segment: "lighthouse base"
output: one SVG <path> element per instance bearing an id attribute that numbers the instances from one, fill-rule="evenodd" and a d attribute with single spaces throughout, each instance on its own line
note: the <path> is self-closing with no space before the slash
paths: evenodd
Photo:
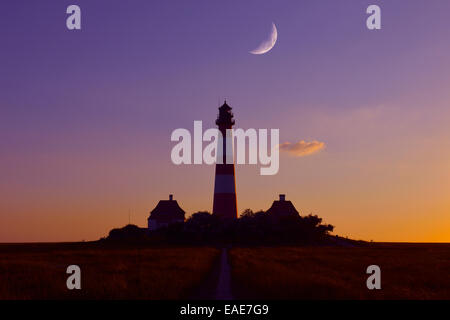
<path id="1" fill-rule="evenodd" d="M 213 211 L 213 215 L 223 218 L 236 219 L 237 217 L 237 205 L 236 194 L 230 193 L 220 193 L 214 194 Z"/>

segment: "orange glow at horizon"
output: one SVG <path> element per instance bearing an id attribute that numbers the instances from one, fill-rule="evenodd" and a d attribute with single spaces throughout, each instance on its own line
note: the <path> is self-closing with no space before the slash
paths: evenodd
<path id="1" fill-rule="evenodd" d="M 369 114 L 364 112 L 336 117 L 325 127 L 317 125 L 329 121 L 321 115 L 313 115 L 308 119 L 310 132 L 327 143 L 327 148 L 318 153 L 299 158 L 281 154 L 279 174 L 272 176 L 259 176 L 259 166 L 236 165 L 238 213 L 249 207 L 254 211 L 268 209 L 279 193 L 285 193 L 302 214 L 317 214 L 335 227 L 335 234 L 363 240 L 412 242 L 450 242 L 450 200 L 447 195 L 450 188 L 450 160 L 449 135 L 445 130 L 448 117 L 440 113 L 441 119 L 434 122 L 435 127 L 416 129 L 415 124 L 422 121 L 420 117 L 407 119 L 393 108 L 383 108 Z M 131 222 L 145 228 L 149 212 L 160 199 L 166 199 L 171 192 L 188 215 L 196 211 L 212 209 L 214 166 L 175 166 L 170 161 L 170 140 L 160 143 L 159 151 L 138 147 L 126 156 L 114 157 L 115 149 L 73 153 L 63 150 L 50 156 L 45 154 L 29 159 L 8 159 L 21 169 L 22 179 L 15 174 L 6 177 L 0 188 L 4 199 L 1 204 L 0 242 L 38 242 L 95 240 L 107 235 L 108 230 L 126 225 L 131 211 Z M 410 122 L 400 134 L 395 124 L 399 119 Z M 294 141 L 295 127 L 289 126 L 291 130 L 284 130 L 285 137 Z M 382 124 L 385 130 L 380 134 L 377 127 Z M 355 129 L 360 133 L 359 137 L 354 136 Z M 338 139 L 346 143 L 338 145 Z M 397 136 L 392 135 L 395 128 Z"/>

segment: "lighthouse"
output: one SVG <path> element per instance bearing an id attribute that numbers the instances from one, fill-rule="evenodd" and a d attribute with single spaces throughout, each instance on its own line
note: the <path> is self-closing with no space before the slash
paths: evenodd
<path id="1" fill-rule="evenodd" d="M 237 219 L 237 204 L 235 180 L 235 173 L 233 153 L 233 138 L 231 130 L 226 129 L 231 129 L 235 122 L 233 118 L 232 108 L 225 102 L 219 109 L 219 114 L 216 123 L 222 135 L 222 152 L 218 151 L 217 153 L 218 157 L 215 172 L 214 198 L 213 203 L 213 214 L 221 218 L 233 219 Z"/>

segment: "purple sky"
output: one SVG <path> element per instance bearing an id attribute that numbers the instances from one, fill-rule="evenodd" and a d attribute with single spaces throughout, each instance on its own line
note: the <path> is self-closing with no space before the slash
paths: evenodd
<path id="1" fill-rule="evenodd" d="M 212 197 L 212 168 L 173 167 L 170 161 L 170 133 L 177 128 L 192 128 L 193 120 L 203 120 L 205 126 L 213 126 L 219 101 L 226 99 L 234 109 L 237 128 L 280 128 L 281 141 L 316 140 L 325 142 L 328 151 L 307 159 L 288 159 L 281 163 L 280 175 L 263 180 L 267 191 L 264 202 L 259 204 L 253 195 L 263 179 L 255 174 L 256 170 L 244 169 L 237 181 L 239 210 L 267 208 L 279 192 L 285 191 L 299 208 L 319 214 L 345 234 L 366 239 L 412 241 L 417 240 L 450 241 L 450 234 L 431 229 L 420 235 L 412 231 L 426 218 L 421 216 L 400 236 L 394 231 L 401 218 L 389 221 L 390 229 L 371 220 L 354 221 L 355 213 L 349 213 L 360 181 L 380 178 L 380 173 L 374 172 L 373 153 L 381 158 L 378 164 L 401 163 L 416 146 L 408 143 L 417 136 L 432 141 L 447 141 L 446 127 L 450 60 L 450 1 L 297 1 L 124 1 L 37 1 L 5 0 L 0 3 L 0 174 L 0 194 L 0 241 L 38 241 L 94 239 L 103 235 L 109 228 L 125 222 L 130 208 L 136 211 L 136 223 L 143 226 L 148 212 L 160 198 L 174 190 L 187 212 L 210 208 Z M 257 56 L 247 53 L 267 37 L 273 21 L 278 29 L 278 43 L 268 54 Z M 369 31 L 365 26 L 365 10 L 369 4 L 378 4 L 382 10 L 382 31 Z M 66 9 L 69 4 L 78 4 L 82 11 L 82 31 L 68 31 L 65 25 Z M 192 192 L 178 185 L 180 179 L 195 179 L 197 172 L 206 183 Z M 361 206 L 353 209 L 374 208 L 370 216 L 379 210 L 370 196 L 377 187 L 371 186 L 361 198 Z M 337 195 L 337 188 L 348 175 L 354 183 L 346 195 Z M 440 198 L 436 217 L 440 217 L 448 206 L 446 198 Z M 408 168 L 408 177 L 429 162 L 417 158 L 417 167 Z M 398 183 L 398 176 L 389 176 L 381 184 Z M 33 230 L 27 224 L 37 224 L 46 234 Z M 386 216 L 395 216 L 396 209 L 392 207 Z M 430 209 L 424 203 L 416 206 L 424 210 Z M 389 141 L 393 146 L 381 145 L 379 141 Z M 423 185 L 421 175 L 413 183 Z M 95 224 L 88 222 L 97 213 Z M 449 191 L 433 182 L 433 187 Z M 76 222 L 75 231 L 67 231 Z M 54 226 L 62 231 L 50 231 Z"/>
<path id="2" fill-rule="evenodd" d="M 43 134 L 53 135 L 55 131 L 61 135 L 78 133 L 81 128 L 94 130 L 119 125 L 127 129 L 121 133 L 135 139 L 140 130 L 163 133 L 186 123 L 185 119 L 211 119 L 218 100 L 227 97 L 232 105 L 239 107 L 239 120 L 263 121 L 283 112 L 314 107 L 336 110 L 358 107 L 363 104 L 378 104 L 387 99 L 402 96 L 420 75 L 427 83 L 446 71 L 436 60 L 421 61 L 417 58 L 449 38 L 448 15 L 450 4 L 446 1 L 394 1 L 376 1 L 382 8 L 383 30 L 370 33 L 365 27 L 365 9 L 372 1 L 348 1 L 131 1 L 76 1 L 82 10 L 82 32 L 70 32 L 65 27 L 65 7 L 73 2 L 59 1 L 3 1 L 1 5 L 2 72 L 1 83 L 2 116 L 9 132 L 22 135 L 26 146 L 29 135 L 37 129 Z M 247 53 L 266 37 L 272 21 L 277 24 L 280 39 L 273 51 L 263 56 L 252 56 Z M 10 147 L 18 147 L 17 141 L 12 141 Z"/>

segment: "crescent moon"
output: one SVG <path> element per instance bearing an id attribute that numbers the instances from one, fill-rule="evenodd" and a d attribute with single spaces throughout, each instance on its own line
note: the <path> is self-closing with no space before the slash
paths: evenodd
<path id="1" fill-rule="evenodd" d="M 264 54 L 271 50 L 274 47 L 277 40 L 277 29 L 274 23 L 272 21 L 272 29 L 270 34 L 267 40 L 263 41 L 257 48 L 251 51 L 248 51 L 252 54 L 259 55 Z"/>

